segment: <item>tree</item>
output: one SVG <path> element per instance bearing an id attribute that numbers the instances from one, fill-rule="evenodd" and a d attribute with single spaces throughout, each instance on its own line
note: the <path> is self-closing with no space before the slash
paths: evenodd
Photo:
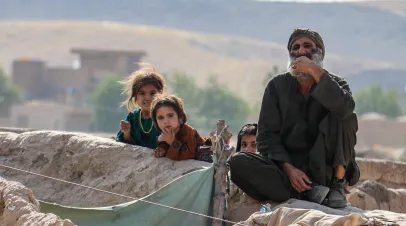
<path id="1" fill-rule="evenodd" d="M 200 103 L 198 106 L 200 115 L 205 117 L 206 121 L 204 124 L 204 129 L 209 129 L 213 128 L 213 122 L 215 122 L 219 119 L 224 119 L 230 127 L 231 130 L 237 129 L 241 127 L 244 123 L 250 111 L 249 104 L 241 98 L 233 93 L 226 87 L 222 85 L 217 81 L 215 77 L 210 77 L 208 81 L 208 85 L 202 90 L 202 94 L 199 98 Z"/>
<path id="2" fill-rule="evenodd" d="M 271 79 L 279 74 L 280 74 L 284 71 L 281 71 L 279 67 L 276 65 L 274 65 L 272 69 L 272 71 L 268 72 L 264 78 L 262 82 L 263 86 L 266 87 Z M 254 103 L 252 107 L 251 112 L 253 114 L 259 115 L 260 110 L 261 106 L 262 100 L 261 101 Z"/>
<path id="3" fill-rule="evenodd" d="M 188 123 L 193 126 L 200 127 L 203 123 L 205 120 L 198 116 L 199 114 L 198 110 L 196 106 L 199 102 L 199 96 L 201 95 L 202 91 L 197 85 L 194 78 L 182 72 L 177 72 L 167 79 L 168 87 L 169 85 L 170 92 L 178 96 L 182 99 L 184 103 L 185 111 L 187 114 L 188 119 Z"/>
<path id="4" fill-rule="evenodd" d="M 403 114 L 403 110 L 400 104 L 399 99 L 399 95 L 396 89 L 389 90 L 385 92 L 381 85 L 376 84 L 372 84 L 371 86 L 365 89 L 361 90 L 354 95 L 356 103 L 356 110 L 358 114 L 362 114 L 370 112 L 374 112 L 378 113 L 383 114 L 389 117 L 397 117 Z"/>
<path id="5" fill-rule="evenodd" d="M 263 81 L 263 84 L 265 84 L 265 87 L 271 79 L 281 73 L 282 73 L 282 72 L 277 65 L 274 65 L 272 69 L 272 71 L 268 72 L 265 77 Z"/>
<path id="6" fill-rule="evenodd" d="M 188 74 L 177 72 L 168 81 L 168 86 L 172 92 L 180 97 L 184 102 L 189 124 L 201 130 L 210 131 L 213 127 L 218 119 L 222 119 L 226 120 L 227 124 L 231 126 L 231 129 L 236 129 L 242 126 L 248 116 L 249 110 L 248 103 L 243 100 L 230 91 L 228 88 L 222 85 L 213 77 L 209 78 L 207 86 L 202 88 L 198 87 L 193 77 L 186 75 Z"/>
<path id="7" fill-rule="evenodd" d="M 95 131 L 108 132 L 117 132 L 119 125 L 120 120 L 124 119 L 127 111 L 126 111 L 125 107 L 121 107 L 121 103 L 124 99 L 122 95 L 122 86 L 119 82 L 123 78 L 119 76 L 111 75 L 106 78 L 95 90 L 92 94 L 91 99 L 93 106 L 93 123 Z"/>
<path id="8" fill-rule="evenodd" d="M 403 144 L 406 148 L 406 134 L 404 137 Z M 405 152 L 405 156 L 406 158 L 406 154 Z"/>
<path id="9" fill-rule="evenodd" d="M 194 78 L 184 73 L 179 72 L 166 79 L 169 87 L 169 92 L 177 95 L 184 101 L 185 109 L 188 119 L 188 123 L 194 127 L 205 132 L 211 131 L 216 123 L 217 119 L 225 119 L 232 129 L 236 129 L 240 128 L 247 118 L 249 111 L 248 103 L 233 93 L 226 87 L 222 85 L 213 77 L 210 78 L 207 86 L 202 88 L 198 87 Z M 93 113 L 95 130 L 106 132 L 113 132 L 117 131 L 120 120 L 124 118 L 126 111 L 123 107 L 119 107 L 124 98 L 120 95 L 122 86 L 118 82 L 123 78 L 118 76 L 109 76 L 98 86 L 92 95 Z"/>
<path id="10" fill-rule="evenodd" d="M 8 117 L 9 115 L 10 108 L 16 103 L 18 103 L 21 99 L 21 93 L 19 87 L 11 83 L 10 79 L 5 75 L 4 71 L 0 69 L 0 117 Z"/>

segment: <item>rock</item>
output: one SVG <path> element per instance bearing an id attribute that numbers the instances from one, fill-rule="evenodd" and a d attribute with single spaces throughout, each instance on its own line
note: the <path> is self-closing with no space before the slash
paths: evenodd
<path id="1" fill-rule="evenodd" d="M 40 207 L 39 203 L 36 199 L 32 191 L 27 188 L 20 183 L 12 181 L 8 181 L 3 178 L 0 178 L 0 191 L 1 195 L 0 204 L 1 212 L 0 221 L 0 225 L 5 226 L 26 226 L 30 225 L 53 226 L 75 226 L 70 220 L 62 220 L 57 216 L 53 214 L 48 214 L 40 213 Z"/>
<path id="2" fill-rule="evenodd" d="M 330 225 L 335 226 L 339 226 L 343 225 L 348 226 L 392 226 L 397 226 L 404 225 L 404 221 L 406 220 L 406 216 L 404 215 L 390 213 L 383 211 L 372 211 L 367 214 L 355 213 L 335 214 L 331 214 L 318 210 L 318 206 L 310 205 L 311 208 L 302 209 L 304 208 L 287 207 L 283 206 L 276 209 L 272 212 L 262 213 L 257 212 L 253 214 L 245 221 L 233 225 L 236 226 L 271 226 L 269 225 L 282 226 L 288 225 L 297 226 Z M 303 204 L 309 205 L 311 203 L 305 203 L 303 200 L 298 202 L 304 202 Z"/>
<path id="3" fill-rule="evenodd" d="M 386 210 L 399 213 L 406 213 L 406 206 L 404 205 L 406 202 L 406 189 L 397 189 L 387 188 L 383 185 L 377 182 L 367 180 L 369 181 L 365 181 L 355 188 L 351 190 L 350 194 L 347 195 L 348 200 L 351 204 L 353 206 L 366 210 L 373 210 L 377 209 L 382 210 Z"/>
<path id="4" fill-rule="evenodd" d="M 291 199 L 281 204 L 277 205 L 273 207 L 271 212 L 265 213 L 255 212 L 245 221 L 240 221 L 235 226 L 239 225 L 250 226 L 287 225 L 298 225 L 302 226 L 323 225 L 341 225 L 356 226 L 360 225 L 381 226 L 385 225 L 390 226 L 395 226 L 404 225 L 406 221 L 406 215 L 382 210 L 364 211 L 350 206 L 340 209 L 334 209 L 314 203 L 301 200 Z"/>
<path id="5" fill-rule="evenodd" d="M 125 144 L 108 139 L 81 133 L 74 133 L 50 131 L 33 131 L 19 134 L 8 132 L 0 133 L 0 164 L 6 165 L 68 181 L 137 198 L 143 197 L 155 191 L 179 177 L 190 172 L 211 166 L 210 163 L 195 160 L 175 161 L 165 158 L 158 159 L 153 157 L 151 149 Z M 131 201 L 131 199 L 125 198 L 88 189 L 74 185 L 64 183 L 0 167 L 0 172 L 6 179 L 18 181 L 33 190 L 39 200 L 53 202 L 63 205 L 81 207 L 95 207 L 112 205 Z"/>
<path id="6" fill-rule="evenodd" d="M 363 181 L 367 180 L 371 180 L 379 182 L 388 187 L 393 188 L 397 188 L 406 187 L 406 163 L 393 161 L 383 160 L 370 159 L 356 158 L 356 161 L 359 167 L 361 172 L 361 176 L 360 180 Z"/>

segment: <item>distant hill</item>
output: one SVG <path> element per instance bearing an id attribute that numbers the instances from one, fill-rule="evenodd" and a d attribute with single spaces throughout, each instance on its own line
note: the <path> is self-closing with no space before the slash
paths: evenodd
<path id="1" fill-rule="evenodd" d="M 384 69 L 377 69 L 373 70 L 367 70 L 357 73 L 351 75 L 346 78 L 351 85 L 351 89 L 355 92 L 368 87 L 372 84 L 378 84 L 382 85 L 385 89 L 395 89 L 402 93 L 406 93 L 406 70 Z"/>
<path id="2" fill-rule="evenodd" d="M 221 83 L 226 85 L 241 96 L 253 103 L 259 102 L 262 96 L 265 84 L 264 80 L 266 73 L 272 70 L 273 65 L 279 65 L 283 71 L 286 66 L 287 58 L 287 51 L 285 45 L 271 42 L 266 42 L 240 37 L 213 35 L 201 33 L 195 33 L 169 29 L 130 25 L 118 23 L 96 22 L 31 22 L 22 21 L 18 22 L 0 22 L 0 65 L 10 71 L 11 60 L 22 57 L 27 57 L 46 61 L 49 66 L 72 66 L 72 61 L 78 57 L 71 54 L 70 49 L 74 47 L 81 47 L 103 49 L 130 50 L 145 50 L 148 55 L 145 60 L 154 63 L 160 72 L 171 74 L 177 70 L 182 70 L 195 77 L 202 86 L 210 75 L 216 75 Z M 326 66 L 330 71 L 344 76 L 373 68 L 380 68 L 395 67 L 384 62 L 374 61 L 367 61 L 329 53 L 326 58 Z"/>
<path id="3" fill-rule="evenodd" d="M 404 110 L 406 110 L 406 70 L 386 69 L 378 69 L 374 70 L 366 70 L 346 77 L 354 94 L 362 89 L 368 88 L 372 84 L 380 84 L 385 89 L 396 89 L 400 96 L 400 100 L 402 104 Z"/>
<path id="4" fill-rule="evenodd" d="M 406 2 L 403 0 L 397 0 L 383 1 L 375 0 L 373 1 L 365 1 L 353 2 L 353 4 L 357 4 L 357 5 L 369 7 L 394 13 L 395 13 L 402 16 L 406 16 Z"/>
<path id="5" fill-rule="evenodd" d="M 28 1 L 18 0 L 4 2 L 0 8 L 0 19 L 5 20 L 73 20 L 116 21 L 187 30 L 191 31 L 243 36 L 260 40 L 276 42 L 285 45 L 292 29 L 296 27 L 310 27 L 319 31 L 324 37 L 328 52 L 359 59 L 393 62 L 405 68 L 404 60 L 406 49 L 406 18 L 392 11 L 405 9 L 406 1 L 400 1 L 396 3 L 382 3 L 373 4 L 365 3 L 361 5 L 346 3 L 320 3 L 310 4 L 270 2 L 242 0 L 192 0 L 188 1 L 180 0 L 123 0 L 109 1 L 89 0 L 85 1 L 79 0 L 62 1 L 44 0 Z"/>

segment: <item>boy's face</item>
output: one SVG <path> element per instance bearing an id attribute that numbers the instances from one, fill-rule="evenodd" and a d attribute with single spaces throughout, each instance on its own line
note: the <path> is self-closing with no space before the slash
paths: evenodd
<path id="1" fill-rule="evenodd" d="M 255 135 L 251 135 L 245 134 L 247 135 L 243 135 L 241 141 L 241 149 L 239 150 L 246 152 L 256 152 L 256 137 Z"/>

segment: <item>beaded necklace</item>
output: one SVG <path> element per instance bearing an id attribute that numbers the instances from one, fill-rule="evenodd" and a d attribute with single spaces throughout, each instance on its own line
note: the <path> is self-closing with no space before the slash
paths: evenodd
<path id="1" fill-rule="evenodd" d="M 153 123 L 152 121 L 151 126 L 149 130 L 150 131 L 145 131 L 143 126 L 142 123 L 142 110 L 140 110 L 139 115 L 139 122 L 141 129 L 144 134 L 148 134 L 152 131 L 153 127 Z"/>

